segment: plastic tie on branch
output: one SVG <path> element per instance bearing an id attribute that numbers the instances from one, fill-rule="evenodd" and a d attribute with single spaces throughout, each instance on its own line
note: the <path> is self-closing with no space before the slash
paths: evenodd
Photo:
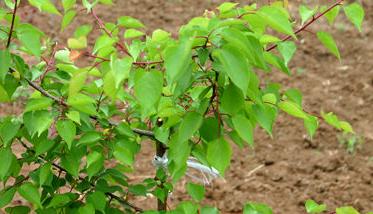
<path id="1" fill-rule="evenodd" d="M 219 173 L 215 168 L 204 165 L 197 160 L 197 159 L 193 157 L 189 157 L 187 161 L 187 167 L 193 169 L 194 169 L 201 173 L 201 177 L 195 176 L 190 173 L 187 172 L 186 175 L 194 179 L 199 182 L 203 183 L 205 185 L 210 185 L 212 180 L 216 179 L 220 177 Z M 153 164 L 156 168 L 160 168 L 167 169 L 168 163 L 167 153 L 166 153 L 162 156 L 164 157 L 155 156 L 153 160 Z"/>

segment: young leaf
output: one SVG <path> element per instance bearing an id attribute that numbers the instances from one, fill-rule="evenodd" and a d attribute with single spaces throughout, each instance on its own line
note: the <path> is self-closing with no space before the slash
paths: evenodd
<path id="1" fill-rule="evenodd" d="M 333 38 L 330 34 L 326 32 L 321 31 L 317 33 L 317 36 L 318 38 L 325 47 L 334 55 L 339 59 L 340 59 L 340 55 L 339 50 Z"/>
<path id="2" fill-rule="evenodd" d="M 270 136 L 272 136 L 272 128 L 274 123 L 277 116 L 277 112 L 276 108 L 273 107 L 268 105 L 253 105 L 253 115 L 255 119 L 259 124 L 262 127 L 267 131 Z"/>
<path id="3" fill-rule="evenodd" d="M 58 133 L 67 144 L 69 149 L 71 149 L 72 143 L 76 134 L 76 125 L 70 120 L 59 120 L 56 125 L 56 128 Z"/>
<path id="4" fill-rule="evenodd" d="M 6 147 L 10 146 L 13 139 L 17 134 L 17 133 L 21 126 L 21 123 L 17 121 L 15 121 L 10 118 L 6 118 L 0 125 L 0 138 L 3 142 L 4 147 Z"/>
<path id="5" fill-rule="evenodd" d="M 272 6 L 262 6 L 257 13 L 265 22 L 267 24 L 272 28 L 277 31 L 285 34 L 290 35 L 294 38 L 297 38 L 296 37 L 293 31 L 292 26 L 289 20 L 287 13 L 283 11 L 280 7 Z"/>
<path id="6" fill-rule="evenodd" d="M 95 106 L 96 101 L 92 98 L 86 95 L 79 93 L 71 97 L 69 97 L 67 101 L 69 105 L 76 109 L 80 111 L 91 115 L 95 115 L 97 114 Z"/>
<path id="7" fill-rule="evenodd" d="M 245 97 L 247 92 L 249 83 L 249 72 L 251 72 L 250 66 L 245 58 L 239 50 L 233 46 L 229 45 L 225 45 L 222 49 L 219 49 L 213 52 L 213 56 L 218 59 L 222 66 L 221 67 L 222 71 L 225 72 L 236 86 L 241 89 L 241 90 Z"/>
<path id="8" fill-rule="evenodd" d="M 8 49 L 4 49 L 6 50 L 0 50 L 0 84 L 3 83 L 4 83 L 7 72 L 8 73 L 11 63 L 11 57 L 10 53 Z"/>
<path id="9" fill-rule="evenodd" d="M 296 103 L 289 101 L 283 101 L 278 103 L 278 107 L 283 111 L 295 117 L 303 119 L 307 119 L 307 115 Z"/>
<path id="10" fill-rule="evenodd" d="M 312 214 L 316 214 L 324 212 L 326 209 L 327 208 L 325 204 L 321 204 L 321 205 L 318 204 L 314 201 L 309 199 L 309 200 L 306 201 L 305 204 L 306 209 L 307 213 Z"/>
<path id="11" fill-rule="evenodd" d="M 164 61 L 164 65 L 166 69 L 166 75 L 168 83 L 168 84 L 172 84 L 178 80 L 184 73 L 189 65 L 191 61 L 191 56 L 192 40 L 190 39 L 189 39 L 181 41 L 178 45 L 169 47 L 165 50 Z"/>
<path id="12" fill-rule="evenodd" d="M 131 39 L 143 36 L 144 34 L 144 33 L 138 30 L 134 29 L 129 29 L 125 31 L 124 36 L 125 39 Z"/>
<path id="13" fill-rule="evenodd" d="M 31 183 L 28 182 L 19 187 L 18 192 L 21 196 L 31 203 L 35 205 L 36 207 L 40 208 L 42 207 L 41 200 L 41 196 L 37 188 Z"/>
<path id="14" fill-rule="evenodd" d="M 188 112 L 183 119 L 178 130 L 178 142 L 184 142 L 190 139 L 193 135 L 200 127 L 202 123 L 203 119 L 202 115 L 196 112 Z"/>
<path id="15" fill-rule="evenodd" d="M 99 191 L 97 191 L 91 194 L 87 197 L 87 202 L 93 204 L 96 210 L 101 211 L 99 212 L 105 213 L 106 201 L 106 197 L 104 193 Z"/>
<path id="16" fill-rule="evenodd" d="M 61 24 L 61 31 L 64 31 L 67 26 L 72 22 L 76 15 L 77 14 L 76 11 L 72 10 L 70 10 L 64 14 Z"/>
<path id="17" fill-rule="evenodd" d="M 232 153 L 232 149 L 228 142 L 223 138 L 220 138 L 215 140 L 207 143 L 207 160 L 210 164 L 213 167 L 217 169 L 222 176 L 224 176 L 224 174 L 230 163 Z"/>
<path id="18" fill-rule="evenodd" d="M 38 98 L 30 99 L 26 105 L 24 112 L 35 111 L 40 110 L 44 110 L 51 106 L 53 102 L 54 101 L 50 99 L 45 97 L 42 97 Z"/>
<path id="19" fill-rule="evenodd" d="M 283 56 L 285 63 L 285 65 L 289 65 L 288 64 L 294 55 L 296 51 L 297 48 L 294 42 L 288 41 L 284 41 L 286 42 L 280 42 L 278 45 L 278 49 L 282 56 Z"/>
<path id="20" fill-rule="evenodd" d="M 25 48 L 32 54 L 38 57 L 40 57 L 41 53 L 41 42 L 40 40 L 42 35 L 43 35 L 40 30 L 39 30 L 35 27 L 29 24 L 21 24 L 17 29 L 17 36 L 20 41 Z"/>
<path id="21" fill-rule="evenodd" d="M 231 115 L 234 115 L 241 110 L 244 106 L 244 102 L 245 102 L 243 94 L 241 90 L 233 84 L 231 84 L 227 86 L 227 87 L 224 91 L 221 100 L 221 110 L 223 113 L 227 113 Z"/>
<path id="22" fill-rule="evenodd" d="M 47 163 L 42 166 L 41 166 L 39 173 L 39 182 L 40 186 L 41 186 L 47 182 L 48 178 L 50 178 L 52 176 L 51 165 L 50 163 Z"/>
<path id="23" fill-rule="evenodd" d="M 302 4 L 299 8 L 299 12 L 301 17 L 302 23 L 301 23 L 302 25 L 312 17 L 316 13 L 318 8 L 313 9 L 313 10 L 308 8 L 307 6 L 303 5 Z"/>
<path id="24" fill-rule="evenodd" d="M 253 126 L 250 121 L 249 119 L 248 119 L 243 115 L 238 114 L 233 117 L 232 116 L 232 121 L 234 128 L 242 139 L 246 141 L 248 144 L 252 146 L 254 142 L 253 139 Z"/>
<path id="25" fill-rule="evenodd" d="M 143 28 L 144 26 L 145 25 L 138 20 L 132 17 L 127 16 L 123 16 L 119 18 L 118 19 L 118 25 L 125 28 Z"/>
<path id="26" fill-rule="evenodd" d="M 364 19 L 365 13 L 363 8 L 359 3 L 355 2 L 344 7 L 344 11 L 347 17 L 356 27 L 361 33 L 362 30 L 362 23 Z"/>
<path id="27" fill-rule="evenodd" d="M 200 201 L 204 198 L 205 190 L 204 186 L 192 183 L 188 182 L 190 183 L 187 183 L 187 188 L 188 193 L 194 200 L 199 202 Z"/>
<path id="28" fill-rule="evenodd" d="M 104 157 L 101 153 L 95 151 L 89 154 L 88 153 L 87 160 L 87 173 L 89 177 L 90 178 L 91 178 L 99 172 L 103 167 L 105 158 Z"/>
<path id="29" fill-rule="evenodd" d="M 355 209 L 352 207 L 349 206 L 345 207 L 341 207 L 336 209 L 336 214 L 359 214 L 359 212 Z"/>
<path id="30" fill-rule="evenodd" d="M 72 152 L 68 153 L 61 157 L 61 164 L 64 169 L 70 174 L 75 177 L 77 177 L 79 176 L 80 158 L 76 156 L 77 155 Z"/>
<path id="31" fill-rule="evenodd" d="M 24 125 L 32 137 L 33 136 L 37 133 L 38 137 L 45 131 L 49 128 L 53 120 L 53 118 L 50 112 L 44 110 L 38 111 L 26 112 L 23 116 Z"/>
<path id="32" fill-rule="evenodd" d="M 88 71 L 83 70 L 74 74 L 74 75 L 71 79 L 69 85 L 69 97 L 73 97 L 75 95 L 82 89 L 87 78 Z"/>
<path id="33" fill-rule="evenodd" d="M 0 149 L 0 180 L 3 181 L 10 173 L 11 168 L 13 159 L 14 159 L 14 155 L 11 150 L 12 149 L 7 148 L 4 148 Z"/>
<path id="34" fill-rule="evenodd" d="M 163 74 L 159 71 L 152 71 L 148 72 L 141 70 L 137 70 L 135 78 L 135 84 L 134 88 L 135 92 L 135 96 L 139 102 L 142 110 L 143 116 L 147 116 L 151 114 L 155 111 L 157 105 L 161 97 L 163 85 Z"/>
<path id="35" fill-rule="evenodd" d="M 13 187 L 9 189 L 4 189 L 0 191 L 0 208 L 2 208 L 8 205 L 12 201 L 17 189 L 14 187 Z"/>
<path id="36" fill-rule="evenodd" d="M 62 5 L 64 9 L 65 12 L 69 10 L 76 4 L 76 0 L 62 0 Z"/>
<path id="37" fill-rule="evenodd" d="M 50 0 L 28 0 L 31 5 L 38 8 L 40 11 L 49 13 L 54 14 L 60 15 L 59 11 L 57 9 L 54 5 Z"/>
<path id="38" fill-rule="evenodd" d="M 251 203 L 253 202 L 246 204 L 244 208 L 243 214 L 271 214 L 273 213 L 271 208 L 264 204 L 256 203 Z"/>
<path id="39" fill-rule="evenodd" d="M 335 7 L 325 14 L 325 16 L 327 20 L 330 25 L 333 24 L 335 20 L 339 13 L 341 7 L 339 5 Z M 327 8 L 322 6 L 321 11 L 325 11 Z"/>

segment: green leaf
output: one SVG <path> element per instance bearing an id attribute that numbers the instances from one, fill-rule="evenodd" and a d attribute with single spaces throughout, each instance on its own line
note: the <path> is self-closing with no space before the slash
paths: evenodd
<path id="1" fill-rule="evenodd" d="M 293 31 L 292 26 L 289 20 L 289 18 L 287 12 L 284 12 L 284 9 L 279 7 L 273 6 L 262 6 L 257 13 L 263 20 L 268 25 L 275 30 L 279 31 L 278 32 L 290 35 L 294 38 L 296 38 L 296 37 Z"/>
<path id="2" fill-rule="evenodd" d="M 102 154 L 96 151 L 92 152 L 93 153 L 88 154 L 87 159 L 87 173 L 89 177 L 90 178 L 91 178 L 99 172 L 103 167 L 105 158 L 104 157 Z"/>
<path id="3" fill-rule="evenodd" d="M 339 130 L 342 130 L 347 133 L 354 133 L 352 126 L 346 121 L 340 121 L 338 117 L 332 112 L 327 113 L 321 112 L 321 115 L 325 121 L 327 123 L 335 128 Z"/>
<path id="4" fill-rule="evenodd" d="M 7 72 L 8 73 L 11 63 L 11 57 L 10 53 L 8 49 L 3 49 L 5 50 L 0 50 L 0 83 L 4 83 Z"/>
<path id="5" fill-rule="evenodd" d="M 10 146 L 13 139 L 16 135 L 21 126 L 21 123 L 10 118 L 6 118 L 0 125 L 0 139 L 2 140 L 4 147 L 6 147 Z"/>
<path id="6" fill-rule="evenodd" d="M 249 119 L 248 119 L 243 115 L 238 114 L 238 115 L 233 116 L 232 119 L 233 126 L 235 130 L 236 132 L 237 130 L 238 135 L 250 145 L 252 146 L 254 142 L 253 139 L 253 126 L 250 121 Z"/>
<path id="7" fill-rule="evenodd" d="M 178 142 L 184 142 L 190 139 L 193 135 L 200 127 L 202 123 L 203 119 L 203 116 L 200 114 L 196 112 L 188 112 L 184 117 L 181 123 L 177 133 L 178 133 Z"/>
<path id="8" fill-rule="evenodd" d="M 20 41 L 25 48 L 32 54 L 38 57 L 40 57 L 41 53 L 41 36 L 43 35 L 40 30 L 33 26 L 29 24 L 22 24 L 18 26 L 17 31 L 17 36 Z"/>
<path id="9" fill-rule="evenodd" d="M 295 103 L 291 101 L 283 101 L 278 103 L 278 107 L 283 111 L 287 113 L 292 116 L 303 119 L 307 119 L 308 118 L 306 113 Z"/>
<path id="10" fill-rule="evenodd" d="M 46 183 L 49 178 L 52 177 L 51 164 L 52 163 L 47 163 L 42 166 L 41 166 L 39 170 L 40 170 L 39 177 L 39 182 L 40 186 L 41 186 Z"/>
<path id="11" fill-rule="evenodd" d="M 352 207 L 348 206 L 344 207 L 341 207 L 336 209 L 336 214 L 359 214 L 359 212 L 357 210 Z"/>
<path id="12" fill-rule="evenodd" d="M 139 20 L 129 16 L 123 16 L 119 18 L 118 19 L 118 25 L 125 28 L 143 28 L 144 26 L 144 24 L 139 21 Z"/>
<path id="13" fill-rule="evenodd" d="M 201 210 L 201 212 L 199 213 L 204 214 L 218 214 L 220 213 L 218 209 L 214 207 L 202 207 Z"/>
<path id="14" fill-rule="evenodd" d="M 41 197 L 39 192 L 37 188 L 31 183 L 27 182 L 28 183 L 25 183 L 21 186 L 18 189 L 18 193 L 24 198 L 28 201 L 36 206 L 36 207 L 41 208 L 42 206 L 41 201 Z"/>
<path id="15" fill-rule="evenodd" d="M 124 80 L 128 79 L 129 75 L 132 65 L 133 61 L 132 58 L 128 57 L 121 59 L 112 59 L 110 65 L 112 70 L 113 76 L 115 80 L 115 88 L 119 89 Z"/>
<path id="16" fill-rule="evenodd" d="M 317 117 L 310 115 L 308 115 L 307 119 L 304 119 L 304 125 L 308 133 L 308 134 L 311 138 L 312 139 L 319 125 L 319 121 L 318 121 Z"/>
<path id="17" fill-rule="evenodd" d="M 67 42 L 68 43 L 68 47 L 71 49 L 85 49 L 87 46 L 87 38 L 84 36 L 80 36 L 82 37 L 74 38 L 69 38 Z"/>
<path id="18" fill-rule="evenodd" d="M 313 10 L 308 8 L 307 6 L 303 5 L 302 4 L 299 8 L 299 12 L 301 17 L 302 23 L 301 23 L 302 25 L 307 21 L 313 16 L 315 15 L 318 9 L 317 7 L 314 9 Z"/>
<path id="19" fill-rule="evenodd" d="M 39 9 L 40 11 L 49 13 L 54 14 L 60 15 L 59 11 L 57 9 L 54 5 L 50 0 L 28 0 L 31 5 Z"/>
<path id="20" fill-rule="evenodd" d="M 73 193 L 67 193 L 63 194 L 58 194 L 54 195 L 52 199 L 48 205 L 48 208 L 58 208 L 63 207 L 70 203 L 72 201 L 76 199 L 77 197 L 77 195 Z"/>
<path id="21" fill-rule="evenodd" d="M 45 97 L 42 97 L 38 98 L 30 99 L 27 104 L 24 111 L 25 112 L 40 110 L 44 110 L 51 106 L 53 102 L 54 101 L 50 99 Z"/>
<path id="22" fill-rule="evenodd" d="M 238 4 L 239 3 L 225 2 L 223 3 L 216 8 L 221 12 L 219 13 L 224 13 L 229 11 L 236 7 Z"/>
<path id="23" fill-rule="evenodd" d="M 82 71 L 76 72 L 70 80 L 69 85 L 69 97 L 72 97 L 76 95 L 83 87 L 87 78 L 88 71 L 83 70 Z"/>
<path id="24" fill-rule="evenodd" d="M 75 17 L 77 13 L 77 12 L 73 10 L 70 10 L 64 14 L 61 24 L 61 31 L 64 31 L 67 26 L 72 22 Z"/>
<path id="25" fill-rule="evenodd" d="M 221 110 L 223 113 L 227 113 L 231 115 L 234 115 L 242 109 L 243 109 L 245 100 L 244 101 L 244 96 L 241 90 L 233 84 L 231 84 L 227 86 L 227 87 L 224 91 L 221 100 Z"/>
<path id="26" fill-rule="evenodd" d="M 228 142 L 226 142 L 224 138 L 221 138 L 216 140 L 212 141 L 207 144 L 207 160 L 211 166 L 217 169 L 222 176 L 224 176 L 224 174 L 230 163 L 232 153 L 232 149 Z"/>
<path id="27" fill-rule="evenodd" d="M 97 191 L 91 194 L 87 197 L 87 202 L 93 204 L 96 210 L 101 211 L 103 213 L 105 213 L 106 201 L 106 197 L 104 193 L 99 191 Z"/>
<path id="28" fill-rule="evenodd" d="M 96 101 L 92 98 L 86 95 L 79 93 L 69 98 L 68 99 L 67 101 L 68 105 L 69 105 L 80 111 L 91 115 L 95 115 L 97 114 L 95 106 Z"/>
<path id="29" fill-rule="evenodd" d="M 363 8 L 359 3 L 355 2 L 353 3 L 343 7 L 344 9 L 344 11 L 347 17 L 350 21 L 350 22 L 354 24 L 357 29 L 361 32 L 362 30 L 362 23 L 364 19 L 365 13 Z"/>
<path id="30" fill-rule="evenodd" d="M 265 59 L 268 63 L 272 65 L 284 73 L 288 75 L 291 75 L 291 73 L 288 67 L 285 63 L 286 62 L 279 57 L 271 53 L 267 52 L 265 52 L 264 55 Z"/>
<path id="31" fill-rule="evenodd" d="M 24 113 L 23 118 L 24 124 L 27 130 L 31 136 L 34 136 L 37 132 L 38 136 L 38 137 L 45 131 L 49 128 L 53 121 L 53 119 L 52 115 L 49 111 L 45 111 L 44 110 L 40 111 L 36 111 L 28 112 Z"/>
<path id="32" fill-rule="evenodd" d="M 10 173 L 11 168 L 14 157 L 15 157 L 10 148 L 3 148 L 1 149 L 0 150 L 0 180 L 3 181 Z"/>
<path id="33" fill-rule="evenodd" d="M 330 34 L 326 32 L 321 31 L 317 33 L 317 36 L 318 38 L 325 47 L 334 55 L 339 59 L 340 59 L 340 55 L 339 50 L 333 38 Z"/>
<path id="34" fill-rule="evenodd" d="M 5 209 L 8 214 L 29 214 L 31 210 L 29 207 L 25 206 L 16 206 L 12 207 L 8 207 Z"/>
<path id="35" fill-rule="evenodd" d="M 89 35 L 89 34 L 92 30 L 92 25 L 82 25 L 78 27 L 77 27 L 74 33 L 74 37 L 76 38 L 85 37 Z"/>
<path id="36" fill-rule="evenodd" d="M 88 203 L 83 206 L 79 208 L 79 214 L 95 214 L 95 207 L 90 203 Z"/>
<path id="37" fill-rule="evenodd" d="M 201 126 L 199 131 L 200 135 L 204 140 L 208 142 L 217 139 L 219 136 L 219 124 L 217 118 L 213 117 L 207 117 L 209 118 L 205 118 Z"/>
<path id="38" fill-rule="evenodd" d="M 80 137 L 78 144 L 77 142 L 77 146 L 84 145 L 90 145 L 95 143 L 101 140 L 102 136 L 99 132 L 91 131 L 89 132 L 85 132 L 81 138 Z"/>
<path id="39" fill-rule="evenodd" d="M 8 205 L 12 201 L 17 189 L 14 187 L 11 188 L 6 190 L 6 189 L 1 190 L 0 193 L 0 208 L 2 208 Z"/>
<path id="40" fill-rule="evenodd" d="M 187 188 L 188 193 L 194 200 L 198 202 L 202 200 L 204 198 L 205 190 L 204 186 L 188 182 L 186 190 Z"/>
<path id="41" fill-rule="evenodd" d="M 240 31 L 236 29 L 232 28 L 226 28 L 222 33 L 223 38 L 231 45 L 232 45 L 240 50 L 244 53 L 250 64 L 256 67 L 260 68 L 267 71 L 267 67 L 265 63 L 263 53 L 263 49 L 261 45 L 259 40 L 255 37 L 251 35 L 248 35 L 248 36 L 244 34 Z"/>
<path id="42" fill-rule="evenodd" d="M 318 204 L 314 201 L 309 199 L 309 200 L 306 201 L 305 204 L 306 209 L 307 213 L 314 214 L 322 213 L 322 212 L 326 211 L 327 208 L 325 204 L 321 204 L 321 205 Z"/>
<path id="43" fill-rule="evenodd" d="M 292 101 L 297 104 L 297 105 L 301 107 L 302 105 L 302 93 L 297 89 L 289 89 L 284 93 L 287 99 Z"/>
<path id="44" fill-rule="evenodd" d="M 190 39 L 189 39 L 181 41 L 178 45 L 169 46 L 165 51 L 164 58 L 164 65 L 166 69 L 166 75 L 169 86 L 170 85 L 179 80 L 187 70 L 188 67 L 191 61 L 192 40 Z"/>
<path id="45" fill-rule="evenodd" d="M 69 149 L 71 149 L 72 143 L 76 134 L 76 126 L 73 121 L 69 120 L 59 120 L 56 124 L 56 128 L 58 133 L 66 143 L 67 144 Z"/>
<path id="46" fill-rule="evenodd" d="M 325 14 L 325 16 L 327 20 L 330 25 L 334 23 L 335 20 L 339 13 L 341 7 L 339 5 L 335 7 Z M 323 7 L 321 10 L 321 11 L 325 11 L 327 8 L 328 7 Z"/>
<path id="47" fill-rule="evenodd" d="M 141 107 L 143 116 L 148 116 L 155 112 L 158 103 L 161 97 L 163 85 L 163 74 L 159 71 L 152 71 L 148 72 L 141 70 L 137 70 L 135 78 L 135 84 L 134 88 L 135 92 L 135 96 L 139 102 Z"/>
<path id="48" fill-rule="evenodd" d="M 80 118 L 80 113 L 77 111 L 70 110 L 70 111 L 66 113 L 66 117 L 71 120 L 75 122 L 80 125 L 81 125 Z"/>
<path id="49" fill-rule="evenodd" d="M 278 49 L 279 51 L 283 57 L 285 62 L 285 65 L 289 65 L 288 64 L 294 55 L 296 51 L 297 48 L 294 42 L 288 41 L 284 41 L 286 42 L 280 42 L 278 45 Z"/>
<path id="50" fill-rule="evenodd" d="M 75 177 L 78 177 L 79 175 L 80 157 L 76 157 L 78 156 L 72 152 L 70 152 L 61 157 L 61 164 L 64 169 L 70 174 Z"/>
<path id="51" fill-rule="evenodd" d="M 76 4 L 76 0 L 62 0 L 62 5 L 64 9 L 65 12 L 69 10 Z"/>
<path id="52" fill-rule="evenodd" d="M 244 208 L 243 214 L 271 214 L 273 213 L 271 208 L 264 204 L 258 203 L 251 203 L 253 202 L 246 204 Z"/>
<path id="53" fill-rule="evenodd" d="M 123 164 L 128 165 L 133 165 L 135 156 L 134 158 L 135 153 L 134 149 L 130 149 L 134 147 L 130 144 L 134 145 L 134 143 L 130 141 L 126 142 L 118 141 L 120 142 L 117 142 L 114 148 L 114 154 L 113 152 L 114 157 L 118 160 Z"/>
<path id="54" fill-rule="evenodd" d="M 272 137 L 272 131 L 273 125 L 277 116 L 277 112 L 276 108 L 266 105 L 253 105 L 253 115 L 255 119 L 260 125 L 262 127 L 266 130 L 271 137 Z"/>
<path id="55" fill-rule="evenodd" d="M 140 37 L 146 34 L 144 34 L 144 33 L 138 30 L 134 29 L 129 29 L 125 31 L 124 36 L 125 39 L 130 39 Z"/>
<path id="56" fill-rule="evenodd" d="M 223 72 L 225 72 L 232 81 L 237 87 L 241 89 L 242 93 L 246 96 L 249 84 L 249 72 L 252 72 L 248 63 L 245 58 L 238 49 L 230 45 L 226 45 L 221 49 L 219 49 L 213 52 L 213 56 L 218 59 L 221 64 L 221 68 Z"/>

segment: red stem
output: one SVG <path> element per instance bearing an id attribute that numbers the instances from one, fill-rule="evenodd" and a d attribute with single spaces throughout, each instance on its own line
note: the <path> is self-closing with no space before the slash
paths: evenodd
<path id="1" fill-rule="evenodd" d="M 303 31 L 317 20 L 322 17 L 327 13 L 334 8 L 339 5 L 341 5 L 344 0 L 339 0 L 334 4 L 332 5 L 327 9 L 323 12 L 314 17 L 300 28 L 296 31 L 295 32 L 295 36 Z M 270 51 L 274 49 L 279 45 L 275 44 L 270 47 L 266 49 L 266 51 Z M 292 38 L 292 37 L 290 34 L 282 39 L 282 41 L 286 41 Z"/>

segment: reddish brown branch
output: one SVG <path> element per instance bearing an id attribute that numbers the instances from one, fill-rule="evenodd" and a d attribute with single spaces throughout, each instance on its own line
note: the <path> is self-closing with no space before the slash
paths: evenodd
<path id="1" fill-rule="evenodd" d="M 313 16 L 313 18 L 297 30 L 293 33 L 296 35 L 302 32 L 303 31 L 305 31 L 307 27 L 308 27 L 312 24 L 317 20 L 322 17 L 327 13 L 337 6 L 341 5 L 344 0 L 338 0 L 337 2 L 332 5 L 323 12 L 317 15 L 318 16 Z M 275 44 L 270 47 L 266 49 L 266 51 L 270 51 L 274 49 L 279 45 L 277 44 Z M 282 39 L 282 41 L 286 41 L 292 38 L 292 37 L 290 34 Z"/>

